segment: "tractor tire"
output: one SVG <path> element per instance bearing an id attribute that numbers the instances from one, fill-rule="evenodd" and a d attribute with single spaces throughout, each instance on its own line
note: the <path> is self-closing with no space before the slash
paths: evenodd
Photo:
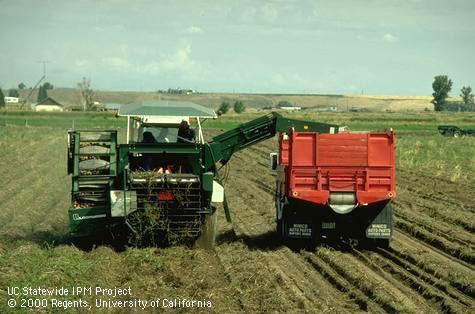
<path id="1" fill-rule="evenodd" d="M 216 237 L 217 229 L 217 213 L 216 208 L 213 208 L 213 213 L 205 218 L 201 228 L 201 232 L 198 238 L 195 243 L 195 247 L 212 250 L 215 246 Z"/>

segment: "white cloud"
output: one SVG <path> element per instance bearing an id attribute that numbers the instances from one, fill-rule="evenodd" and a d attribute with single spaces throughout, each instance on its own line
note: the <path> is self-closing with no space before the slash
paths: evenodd
<path id="1" fill-rule="evenodd" d="M 269 22 L 272 22 L 276 20 L 279 14 L 278 10 L 274 7 L 269 4 L 267 4 L 263 6 L 260 11 L 261 11 L 262 17 L 263 19 Z"/>
<path id="2" fill-rule="evenodd" d="M 196 35 L 204 33 L 203 29 L 197 26 L 191 26 L 181 31 L 181 33 L 191 35 Z"/>
<path id="3" fill-rule="evenodd" d="M 85 68 L 91 65 L 90 61 L 88 60 L 82 59 L 78 59 L 74 61 L 75 68 L 76 67 L 81 68 Z"/>
<path id="4" fill-rule="evenodd" d="M 130 67 L 130 64 L 128 60 L 123 58 L 117 57 L 107 57 L 109 58 L 104 58 L 102 61 L 108 66 L 116 70 L 125 70 Z"/>
<path id="5" fill-rule="evenodd" d="M 191 45 L 188 44 L 183 47 L 179 49 L 174 53 L 170 55 L 163 56 L 160 60 L 154 61 L 138 67 L 138 71 L 141 72 L 151 74 L 159 74 L 168 71 L 184 71 L 199 70 L 200 66 L 197 62 L 193 61 L 190 56 L 191 52 Z"/>
<path id="6" fill-rule="evenodd" d="M 228 14 L 232 20 L 237 20 L 237 22 L 247 24 L 251 24 L 258 23 L 258 24 L 265 23 L 263 24 L 274 23 L 279 18 L 280 12 L 279 12 L 282 6 L 278 6 L 274 3 L 267 3 L 260 6 L 245 6 L 239 5 L 231 9 Z"/>
<path id="7" fill-rule="evenodd" d="M 399 42 L 399 38 L 396 36 L 389 33 L 385 34 L 382 38 L 383 41 L 389 43 L 395 43 Z"/>

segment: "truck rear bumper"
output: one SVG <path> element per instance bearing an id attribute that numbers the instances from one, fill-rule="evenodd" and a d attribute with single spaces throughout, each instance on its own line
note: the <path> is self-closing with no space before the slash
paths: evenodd
<path id="1" fill-rule="evenodd" d="M 282 217 L 282 228 L 281 232 L 284 237 L 291 238 L 300 238 L 317 240 L 323 236 L 342 237 L 360 239 L 364 238 L 383 239 L 390 239 L 392 236 L 392 209 L 389 200 L 384 201 L 365 206 L 357 206 L 354 210 L 347 214 L 340 214 L 336 213 L 327 205 L 322 205 L 300 201 L 293 198 L 285 207 Z"/>

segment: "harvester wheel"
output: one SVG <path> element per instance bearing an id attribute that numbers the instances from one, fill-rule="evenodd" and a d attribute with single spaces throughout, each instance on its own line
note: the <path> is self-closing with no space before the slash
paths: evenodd
<path id="1" fill-rule="evenodd" d="M 196 241 L 195 246 L 206 249 L 213 249 L 215 245 L 216 236 L 217 228 L 217 213 L 216 208 L 212 208 L 213 213 L 205 218 L 201 228 L 201 233 Z"/>
<path id="2" fill-rule="evenodd" d="M 282 219 L 277 219 L 276 225 L 276 229 L 277 237 L 279 238 L 283 238 L 283 223 Z"/>

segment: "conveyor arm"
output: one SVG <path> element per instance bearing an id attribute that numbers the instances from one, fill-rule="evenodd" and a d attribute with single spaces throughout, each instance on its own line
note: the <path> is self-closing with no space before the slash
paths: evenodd
<path id="1" fill-rule="evenodd" d="M 287 132 L 292 127 L 297 131 L 303 131 L 325 133 L 338 133 L 338 125 L 315 122 L 290 119 L 284 117 L 277 113 L 273 112 L 269 114 L 240 125 L 233 129 L 214 137 L 212 141 L 209 143 L 212 151 L 214 161 L 219 161 L 223 164 L 226 164 L 234 153 L 251 145 L 272 137 L 279 132 Z"/>

